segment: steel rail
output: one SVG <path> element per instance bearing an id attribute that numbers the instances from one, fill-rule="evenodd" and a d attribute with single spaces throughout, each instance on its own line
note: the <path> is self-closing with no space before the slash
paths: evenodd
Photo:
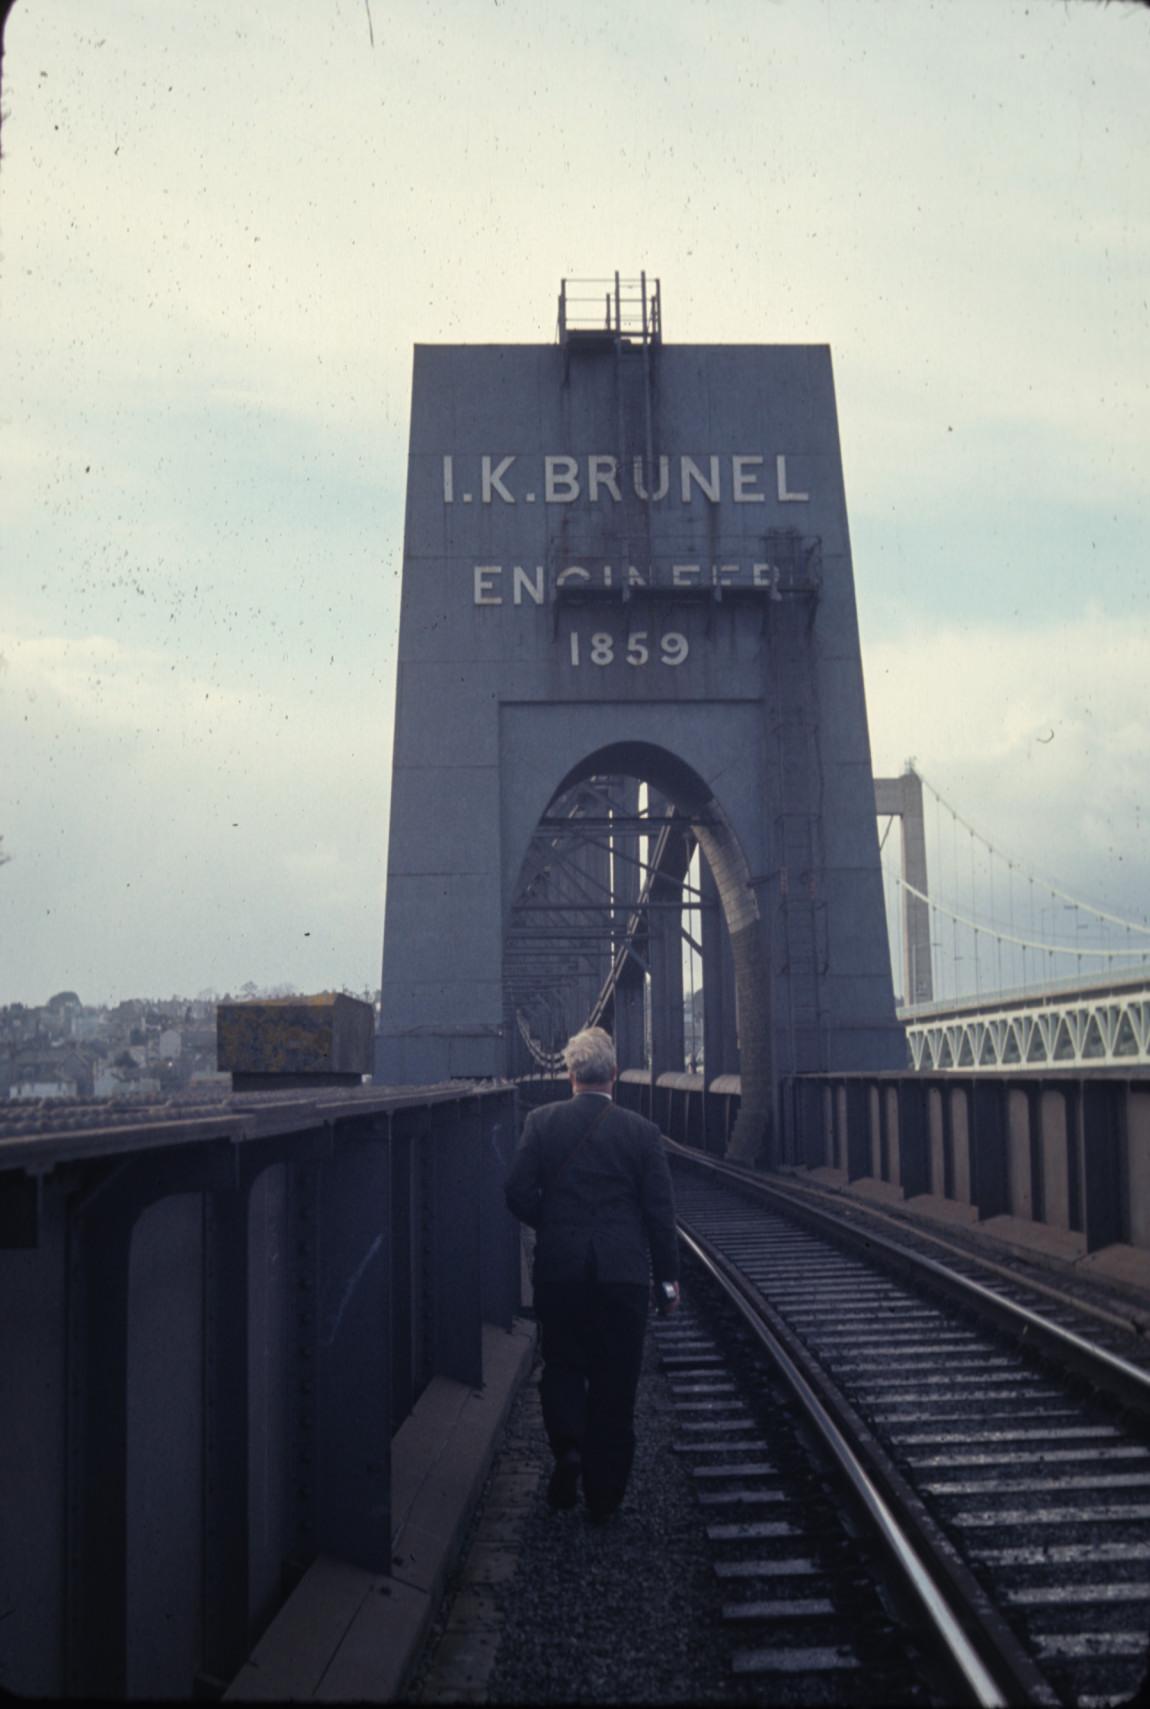
<path id="1" fill-rule="evenodd" d="M 990 1315 L 1013 1334 L 1029 1338 L 1085 1379 L 1150 1418 L 1150 1373 L 1130 1362 L 943 1263 L 911 1250 L 870 1229 L 864 1231 L 828 1209 L 813 1205 L 781 1186 L 759 1180 L 748 1172 L 672 1143 L 676 1155 L 733 1183 L 750 1187 L 765 1199 L 786 1207 L 795 1215 L 855 1247 L 865 1241 L 869 1257 L 880 1255 L 883 1262 L 905 1274 L 932 1276 L 948 1292 L 976 1306 L 982 1316 Z M 1068 1296 L 1061 1296 L 1071 1308 L 1079 1304 Z M 1017 1277 L 1017 1286 L 1028 1287 L 1026 1278 Z"/>
<path id="2" fill-rule="evenodd" d="M 1030 1275 L 1023 1277 L 1007 1264 L 984 1253 L 964 1249 L 933 1229 L 905 1223 L 873 1203 L 860 1203 L 857 1208 L 865 1213 L 867 1220 L 896 1228 L 902 1226 L 918 1240 L 926 1242 L 986 1272 L 1005 1278 L 1016 1286 L 1023 1286 L 1030 1292 L 1046 1296 L 1064 1308 L 1069 1308 L 1133 1335 L 1144 1335 L 1148 1331 L 1139 1320 L 1134 1307 L 1126 1314 L 1067 1293 L 1061 1288 Z M 800 1185 L 789 1183 L 774 1189 L 778 1197 L 788 1203 L 820 1209 L 819 1199 L 826 1190 L 804 1182 Z M 761 1184 L 761 1177 L 752 1172 L 742 1175 L 740 1165 L 725 1162 L 723 1167 L 754 1185 Z M 834 1216 L 834 1212 L 828 1209 L 827 1216 Z"/>
<path id="3" fill-rule="evenodd" d="M 938 1559 L 926 1560 L 922 1525 L 917 1547 L 881 1485 L 891 1486 L 891 1476 L 866 1465 L 846 1432 L 784 1343 L 785 1330 L 771 1321 L 774 1315 L 729 1261 L 685 1223 L 678 1222 L 679 1237 L 740 1312 L 769 1355 L 846 1480 L 857 1504 L 869 1519 L 888 1556 L 896 1563 L 902 1583 L 961 1681 L 969 1701 L 985 1709 L 1003 1709 L 1023 1701 L 1055 1705 L 1058 1700 L 994 1611 L 988 1615 L 974 1600 L 954 1593 L 954 1570 Z M 845 1401 L 841 1409 L 854 1417 Z M 950 1579 L 950 1591 L 940 1580 Z"/>

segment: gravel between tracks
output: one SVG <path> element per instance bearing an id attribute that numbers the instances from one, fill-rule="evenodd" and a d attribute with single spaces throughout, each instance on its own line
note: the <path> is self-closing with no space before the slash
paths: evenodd
<path id="1" fill-rule="evenodd" d="M 637 1453 L 626 1501 L 618 1516 L 603 1528 L 587 1524 L 582 1507 L 559 1514 L 548 1509 L 545 1493 L 550 1461 L 539 1409 L 538 1363 L 514 1404 L 492 1477 L 536 1469 L 543 1475 L 520 1532 L 515 1572 L 495 1590 L 503 1620 L 494 1664 L 486 1683 L 486 1701 L 535 1703 L 686 1702 L 730 1700 L 730 1663 L 717 1612 L 722 1599 L 686 1459 L 672 1450 L 672 1408 L 668 1381 L 658 1370 L 658 1341 L 648 1333 L 636 1411 Z M 434 1640 L 413 1684 L 415 1696 L 435 1661 Z M 472 1532 L 483 1528 L 482 1504 Z M 466 1559 L 456 1581 L 466 1584 Z"/>

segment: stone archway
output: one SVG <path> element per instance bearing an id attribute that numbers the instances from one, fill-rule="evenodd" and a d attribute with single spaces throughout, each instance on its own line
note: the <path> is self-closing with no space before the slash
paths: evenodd
<path id="1" fill-rule="evenodd" d="M 769 1123 L 773 1084 L 794 1073 L 901 1066 L 906 1046 L 894 1014 L 852 574 L 829 352 L 822 346 L 669 346 L 616 335 L 549 345 L 419 346 L 415 355 L 377 1082 L 405 1085 L 506 1074 L 510 1055 L 503 975 L 505 934 L 525 851 L 550 802 L 593 766 L 647 779 L 685 815 L 715 875 L 737 962 L 746 1114 L 738 1144 L 753 1151 Z"/>

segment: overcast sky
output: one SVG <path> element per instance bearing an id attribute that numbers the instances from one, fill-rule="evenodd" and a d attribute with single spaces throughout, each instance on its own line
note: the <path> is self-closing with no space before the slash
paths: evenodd
<path id="1" fill-rule="evenodd" d="M 978 827 L 1078 894 L 1141 916 L 1150 904 L 1145 798 L 1150 768 L 1148 584 L 1150 13 L 1086 0 L 630 0 L 444 0 L 18 0 L 8 25 L 0 176 L 2 541 L 0 790 L 0 1001 L 39 1002 L 68 987 L 90 1002 L 290 981 L 303 990 L 378 984 L 411 355 L 414 342 L 549 341 L 560 278 L 645 269 L 661 276 L 668 341 L 829 342 L 833 351 L 875 769 L 895 772 L 907 757 Z"/>

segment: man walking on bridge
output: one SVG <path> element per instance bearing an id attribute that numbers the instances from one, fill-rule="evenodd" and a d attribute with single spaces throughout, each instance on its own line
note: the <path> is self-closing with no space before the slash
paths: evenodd
<path id="1" fill-rule="evenodd" d="M 506 1181 L 506 1202 L 514 1215 L 537 1231 L 533 1281 L 544 1363 L 541 1397 L 544 1421 L 555 1462 L 547 1494 L 552 1508 L 574 1508 L 581 1475 L 589 1519 L 598 1523 L 609 1519 L 623 1500 L 634 1452 L 633 1414 L 642 1356 L 652 1272 L 662 1310 L 674 1310 L 678 1303 L 678 1261 L 672 1184 L 659 1129 L 643 1117 L 615 1106 L 612 1094 L 618 1068 L 613 1043 L 604 1030 L 595 1027 L 573 1035 L 563 1053 L 574 1096 L 530 1112 L 520 1147 Z"/>

